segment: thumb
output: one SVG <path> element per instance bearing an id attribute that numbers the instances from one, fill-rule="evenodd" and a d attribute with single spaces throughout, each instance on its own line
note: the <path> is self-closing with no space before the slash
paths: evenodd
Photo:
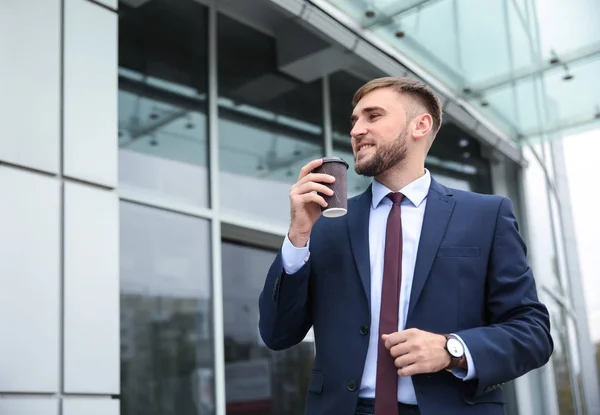
<path id="1" fill-rule="evenodd" d="M 385 345 L 386 349 L 388 349 L 391 347 L 388 344 L 388 339 L 390 335 L 388 334 L 383 334 L 381 337 L 384 343 L 384 347 Z"/>

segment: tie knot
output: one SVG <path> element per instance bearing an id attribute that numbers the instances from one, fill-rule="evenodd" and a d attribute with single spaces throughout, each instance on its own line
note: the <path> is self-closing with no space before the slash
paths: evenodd
<path id="1" fill-rule="evenodd" d="M 387 196 L 388 198 L 392 200 L 393 204 L 397 204 L 400 205 L 401 201 L 402 201 L 404 196 L 402 193 L 398 192 L 390 192 Z"/>

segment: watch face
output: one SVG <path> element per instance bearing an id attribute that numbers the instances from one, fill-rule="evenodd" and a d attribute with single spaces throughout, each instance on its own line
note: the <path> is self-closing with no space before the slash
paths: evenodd
<path id="1" fill-rule="evenodd" d="M 462 345 L 460 341 L 456 339 L 452 338 L 450 338 L 447 342 L 447 349 L 448 351 L 453 357 L 458 358 L 462 357 L 464 353 L 464 350 Z"/>

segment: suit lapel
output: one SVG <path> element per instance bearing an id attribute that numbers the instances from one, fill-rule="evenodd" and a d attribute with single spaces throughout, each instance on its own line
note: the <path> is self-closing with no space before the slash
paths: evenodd
<path id="1" fill-rule="evenodd" d="M 349 201 L 348 212 L 347 216 L 349 237 L 353 255 L 366 296 L 370 307 L 370 262 L 369 239 L 369 228 L 370 208 L 372 200 L 372 189 L 370 185 L 367 190 L 355 199 Z"/>
<path id="2" fill-rule="evenodd" d="M 429 275 L 433 263 L 445 232 L 454 207 L 455 202 L 451 195 L 452 193 L 445 187 L 439 184 L 432 178 L 430 189 L 428 193 L 420 239 L 414 273 L 407 319 L 409 318 L 417 302 Z"/>

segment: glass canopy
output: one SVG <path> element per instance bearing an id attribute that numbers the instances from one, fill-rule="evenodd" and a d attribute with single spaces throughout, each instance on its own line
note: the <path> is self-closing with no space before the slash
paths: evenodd
<path id="1" fill-rule="evenodd" d="M 516 140 L 534 140 L 558 137 L 570 131 L 600 127 L 600 0 L 324 0 L 351 18 L 357 24 L 397 49 L 447 86 L 460 98 L 469 102 L 499 128 Z"/>

